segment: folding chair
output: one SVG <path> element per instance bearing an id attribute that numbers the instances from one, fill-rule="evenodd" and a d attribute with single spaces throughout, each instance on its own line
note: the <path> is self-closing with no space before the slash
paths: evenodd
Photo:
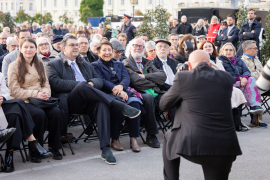
<path id="1" fill-rule="evenodd" d="M 266 108 L 265 109 L 264 113 L 268 112 L 270 115 L 270 107 L 268 103 L 268 102 L 270 99 L 270 92 L 268 91 L 266 92 L 261 95 L 261 99 L 262 107 Z"/>
<path id="2" fill-rule="evenodd" d="M 22 159 L 25 164 L 26 161 L 30 161 L 29 160 L 26 150 L 23 140 L 22 142 L 22 149 L 20 146 L 20 149 L 18 149 L 21 155 Z M 6 143 L 3 143 L 0 148 L 0 151 L 4 151 L 7 149 L 3 149 L 3 148 Z M 26 159 L 24 156 L 22 151 L 23 149 L 26 157 Z"/>
<path id="3" fill-rule="evenodd" d="M 250 110 L 248 106 L 244 105 L 242 109 L 242 113 L 241 117 L 245 117 L 250 114 Z M 248 112 L 245 114 L 243 114 L 243 111 L 246 109 Z"/>

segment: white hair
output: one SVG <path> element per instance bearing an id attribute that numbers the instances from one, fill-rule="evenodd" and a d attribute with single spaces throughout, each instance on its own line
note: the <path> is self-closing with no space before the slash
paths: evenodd
<path id="1" fill-rule="evenodd" d="M 100 44 L 101 42 L 97 39 L 93 39 L 90 44 L 90 46 L 92 46 L 96 44 Z"/>
<path id="2" fill-rule="evenodd" d="M 119 40 L 116 38 L 111 38 L 110 42 L 117 41 Z"/>
<path id="3" fill-rule="evenodd" d="M 10 31 L 10 28 L 8 27 L 4 27 L 3 30 L 3 32 L 7 32 L 4 30 L 7 29 Z"/>
<path id="4" fill-rule="evenodd" d="M 145 48 L 148 53 L 149 48 L 156 47 L 156 45 L 154 41 L 149 41 L 145 44 Z"/>
<path id="5" fill-rule="evenodd" d="M 45 27 L 50 26 L 51 28 L 51 25 L 49 24 L 44 25 L 47 26 Z"/>
<path id="6" fill-rule="evenodd" d="M 39 27 L 39 25 L 38 24 L 34 22 L 32 25 L 35 26 Z"/>
<path id="7" fill-rule="evenodd" d="M 15 37 L 8 37 L 6 41 L 6 44 L 9 45 L 10 45 L 10 44 L 13 40 L 17 40 L 16 39 Z"/>
<path id="8" fill-rule="evenodd" d="M 49 42 L 47 38 L 41 37 L 37 39 L 36 44 L 37 42 L 37 47 L 40 47 L 39 46 L 41 40 L 46 40 L 49 45 L 49 51 L 52 55 L 52 46 L 50 42 Z M 37 53 L 40 53 L 39 48 L 38 48 L 37 49 Z"/>
<path id="9" fill-rule="evenodd" d="M 95 39 L 100 40 L 102 37 L 103 36 L 99 34 L 95 34 L 93 37 L 93 41 Z"/>
<path id="10" fill-rule="evenodd" d="M 207 32 L 207 30 L 205 26 L 204 21 L 203 19 L 199 19 L 196 24 L 195 27 L 195 28 L 199 26 L 198 25 L 199 21 L 202 21 L 202 27 L 204 28 L 204 32 Z"/>

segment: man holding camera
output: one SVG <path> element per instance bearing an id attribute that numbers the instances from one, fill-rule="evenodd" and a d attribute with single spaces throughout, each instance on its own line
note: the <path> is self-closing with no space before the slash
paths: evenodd
<path id="1" fill-rule="evenodd" d="M 171 130 L 167 131 L 163 145 L 164 179 L 169 180 L 179 179 L 180 155 L 188 160 L 197 164 L 201 164 L 203 169 L 205 179 L 208 180 L 216 179 L 221 180 L 227 180 L 233 163 L 237 156 L 242 154 L 236 134 L 232 117 L 231 104 L 231 99 L 233 84 L 233 80 L 230 74 L 224 71 L 217 71 L 212 68 L 209 59 L 209 54 L 201 50 L 196 50 L 190 54 L 188 64 L 190 71 L 184 71 L 180 72 L 175 75 L 174 83 L 170 89 L 163 95 L 160 101 L 159 106 L 162 111 L 165 111 L 177 107 L 173 126 Z"/>

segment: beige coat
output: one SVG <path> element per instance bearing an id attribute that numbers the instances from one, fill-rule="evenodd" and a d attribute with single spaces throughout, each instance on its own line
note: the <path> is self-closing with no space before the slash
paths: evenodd
<path id="1" fill-rule="evenodd" d="M 254 59 L 254 63 L 252 59 L 252 58 L 249 57 L 244 54 L 243 53 L 242 60 L 244 61 L 251 73 L 251 77 L 253 77 L 257 80 L 262 72 L 263 72 L 263 67 L 260 61 L 257 56 Z M 256 70 L 255 68 L 256 65 Z"/>
<path id="2" fill-rule="evenodd" d="M 52 29 L 48 30 L 46 29 L 42 31 L 44 32 L 42 33 L 47 33 L 51 36 L 55 35 L 54 34 Z"/>
<path id="3" fill-rule="evenodd" d="M 37 98 L 37 95 L 39 91 L 45 91 L 51 94 L 51 90 L 50 87 L 49 82 L 46 75 L 46 81 L 44 87 L 41 87 L 40 80 L 40 78 L 36 69 L 34 65 L 30 66 L 27 62 L 26 64 L 28 71 L 28 72 L 25 76 L 25 80 L 24 84 L 20 85 L 18 81 L 18 60 L 16 60 L 9 65 L 8 72 L 8 85 L 11 97 L 11 98 L 16 99 L 21 99 L 28 103 L 28 98 L 30 97 Z M 46 74 L 45 67 L 44 69 L 44 70 Z"/>
<path id="4" fill-rule="evenodd" d="M 10 96 L 9 91 L 6 85 L 5 79 L 2 73 L 0 73 L 0 95 L 4 97 L 5 97 L 6 100 L 9 100 L 10 98 Z M 6 128 L 8 125 L 5 115 L 1 106 L 0 107 L 0 130 L 2 129 L 6 129 Z"/>

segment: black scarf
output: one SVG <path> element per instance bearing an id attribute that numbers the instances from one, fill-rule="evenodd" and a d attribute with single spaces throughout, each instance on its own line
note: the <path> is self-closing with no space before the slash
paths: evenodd
<path id="1" fill-rule="evenodd" d="M 216 63 L 216 56 L 217 55 L 213 54 L 211 56 L 210 54 L 210 59 L 215 62 L 213 63 Z"/>
<path id="2" fill-rule="evenodd" d="M 108 62 L 103 60 L 104 59 L 100 58 L 101 61 L 109 70 L 111 66 L 112 68 L 112 59 L 109 61 Z"/>
<path id="3" fill-rule="evenodd" d="M 6 49 L 7 45 L 5 44 L 1 44 L 1 48 L 4 50 L 7 50 L 7 47 Z"/>

